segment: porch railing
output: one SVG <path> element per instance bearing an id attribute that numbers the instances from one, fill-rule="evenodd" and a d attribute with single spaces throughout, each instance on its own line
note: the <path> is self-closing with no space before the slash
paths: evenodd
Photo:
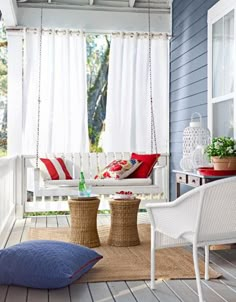
<path id="1" fill-rule="evenodd" d="M 16 214 L 17 182 L 17 157 L 4 157 L 0 159 L 0 247 L 3 247 L 6 241 L 12 227 L 16 218 Z"/>

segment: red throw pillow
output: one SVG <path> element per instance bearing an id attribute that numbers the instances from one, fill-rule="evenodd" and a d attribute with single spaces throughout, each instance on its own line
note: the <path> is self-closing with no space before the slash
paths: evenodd
<path id="1" fill-rule="evenodd" d="M 39 161 L 40 167 L 40 171 L 42 176 L 44 180 L 57 180 L 72 179 L 72 178 L 69 172 L 63 159 L 61 158 L 40 158 L 40 163 Z"/>
<path id="2" fill-rule="evenodd" d="M 160 154 L 140 154 L 132 153 L 131 158 L 131 159 L 135 159 L 143 163 L 128 177 L 131 178 L 147 178 L 151 173 L 153 168 L 157 161 L 160 156 Z"/>

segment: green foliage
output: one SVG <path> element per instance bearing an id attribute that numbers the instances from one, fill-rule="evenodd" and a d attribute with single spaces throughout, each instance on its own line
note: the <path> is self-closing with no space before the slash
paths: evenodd
<path id="1" fill-rule="evenodd" d="M 4 156 L 6 155 L 7 145 L 7 47 L 6 30 L 2 21 L 0 23 L 0 157 Z"/>
<path id="2" fill-rule="evenodd" d="M 90 152 L 99 153 L 103 152 L 103 151 L 102 147 L 98 146 L 99 145 L 95 143 L 95 144 L 90 143 Z"/>
<path id="3" fill-rule="evenodd" d="M 30 212 L 24 213 L 24 217 L 28 217 L 43 216 L 48 216 L 63 215 L 68 215 L 71 213 L 68 211 L 46 211 L 44 212 Z"/>
<path id="4" fill-rule="evenodd" d="M 65 215 L 70 215 L 70 212 L 68 211 L 46 211 L 44 212 L 30 212 L 24 213 L 24 218 L 29 217 L 44 216 L 48 216 Z M 98 214 L 109 214 L 110 212 L 110 210 L 98 210 Z"/>
<path id="5" fill-rule="evenodd" d="M 227 156 L 236 156 L 236 140 L 230 137 L 215 137 L 214 139 L 213 137 L 212 143 L 207 146 L 205 151 L 209 158 L 213 156 L 218 156 L 221 158 Z"/>
<path id="6" fill-rule="evenodd" d="M 2 96 L 6 97 L 7 95 L 7 65 L 2 61 L 4 60 L 0 60 L 0 90 L 1 96 Z"/>
<path id="7" fill-rule="evenodd" d="M 4 148 L 0 148 L 0 157 L 6 156 L 7 154 L 6 150 Z"/>
<path id="8" fill-rule="evenodd" d="M 98 146 L 101 133 L 100 131 L 100 133 L 95 131 L 94 129 L 90 124 L 89 127 L 89 138 L 94 137 L 94 144 L 90 138 L 90 152 L 94 152 L 96 153 L 103 152 L 103 149 L 102 148 Z"/>

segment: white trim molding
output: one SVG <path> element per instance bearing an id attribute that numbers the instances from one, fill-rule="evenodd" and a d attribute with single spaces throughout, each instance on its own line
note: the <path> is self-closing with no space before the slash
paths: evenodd
<path id="1" fill-rule="evenodd" d="M 236 3 L 235 0 L 219 0 L 210 10 L 209 8 L 208 15 L 208 22 L 214 23 L 214 22 L 222 17 L 236 7 Z"/>
<path id="2" fill-rule="evenodd" d="M 6 26 L 16 26 L 17 24 L 17 5 L 16 0 L 0 0 L 0 8 L 5 22 Z"/>
<path id="3" fill-rule="evenodd" d="M 234 88 L 233 92 L 228 93 L 215 97 L 213 97 L 212 91 L 214 79 L 213 78 L 213 25 L 225 16 L 232 11 L 234 11 L 234 54 L 236 49 L 236 0 L 221 0 L 216 3 L 208 12 L 208 127 L 213 135 L 213 136 L 217 136 L 213 132 L 213 126 L 214 116 L 213 107 L 215 103 L 224 102 L 229 100 L 233 100 L 234 114 L 233 124 L 234 132 L 234 136 L 236 139 L 236 62 L 234 62 L 234 68 L 233 72 L 234 76 Z"/>

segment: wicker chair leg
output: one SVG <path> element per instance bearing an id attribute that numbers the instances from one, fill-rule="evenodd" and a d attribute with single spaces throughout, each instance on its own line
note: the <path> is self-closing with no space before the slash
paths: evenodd
<path id="1" fill-rule="evenodd" d="M 193 256 L 194 266 L 196 278 L 197 287 L 199 299 L 199 302 L 204 302 L 203 299 L 201 284 L 200 275 L 198 259 L 198 253 L 196 244 L 193 244 Z"/>
<path id="2" fill-rule="evenodd" d="M 151 285 L 150 283 L 151 289 L 155 289 L 155 266 L 156 262 L 155 255 L 155 232 L 153 228 L 152 226 L 151 231 Z"/>
<path id="3" fill-rule="evenodd" d="M 209 246 L 206 245 L 205 248 L 205 280 L 209 280 Z"/>

